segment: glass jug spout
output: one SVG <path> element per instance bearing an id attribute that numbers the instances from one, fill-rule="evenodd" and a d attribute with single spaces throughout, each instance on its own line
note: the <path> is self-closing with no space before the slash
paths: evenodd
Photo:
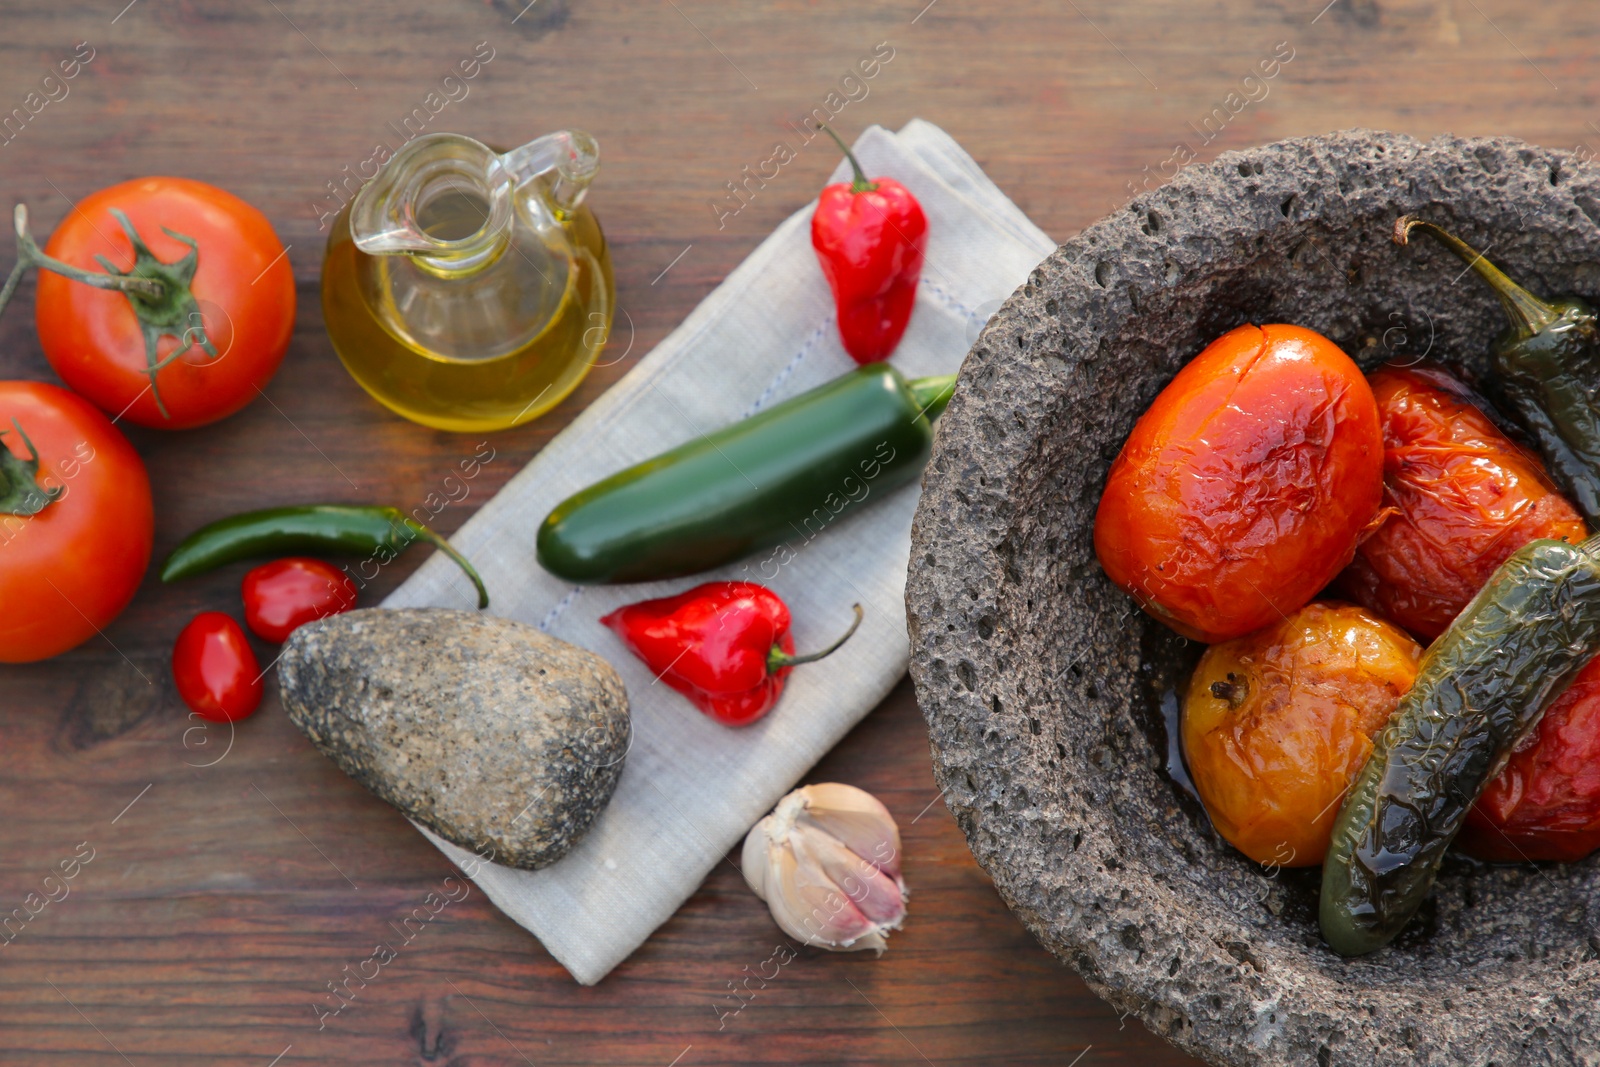
<path id="1" fill-rule="evenodd" d="M 394 154 L 340 214 L 329 237 L 322 283 L 325 320 L 340 360 L 372 395 L 406 417 L 438 428 L 470 432 L 519 425 L 560 402 L 582 379 L 606 343 L 616 297 L 606 240 L 585 195 L 598 171 L 598 148 L 589 134 L 571 130 L 553 133 L 503 153 L 467 136 L 441 132 L 416 137 Z"/>
<path id="2" fill-rule="evenodd" d="M 456 134 L 426 134 L 407 143 L 358 194 L 350 209 L 350 230 L 357 248 L 370 255 L 414 256 L 425 270 L 448 277 L 471 273 L 493 262 L 504 250 L 515 226 L 518 206 L 527 212 L 526 222 L 539 230 L 568 219 L 598 172 L 598 148 L 593 138 L 580 131 L 561 131 L 540 138 L 502 155 L 472 138 Z"/>

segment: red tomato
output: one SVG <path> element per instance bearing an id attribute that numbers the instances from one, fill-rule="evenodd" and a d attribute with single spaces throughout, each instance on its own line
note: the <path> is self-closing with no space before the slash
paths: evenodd
<path id="1" fill-rule="evenodd" d="M 1508 862 L 1531 860 L 1577 861 L 1600 847 L 1600 658 L 1590 662 L 1561 697 L 1548 708 L 1538 726 L 1512 755 L 1501 774 L 1488 787 L 1468 816 L 1458 841 L 1467 852 L 1486 860 Z"/>
<path id="2" fill-rule="evenodd" d="M 205 335 L 217 349 L 215 358 L 195 346 L 156 375 L 156 385 L 170 417 L 163 416 L 151 386 L 144 334 L 129 296 L 119 291 L 101 290 L 42 269 L 37 283 L 36 322 L 44 354 L 66 384 L 105 411 L 140 425 L 170 429 L 193 428 L 239 411 L 273 377 L 287 349 L 293 325 L 296 299 L 292 269 L 266 216 L 232 194 L 198 181 L 151 176 L 94 192 L 76 205 L 53 233 L 44 251 L 73 266 L 99 272 L 96 255 L 104 255 L 122 271 L 134 264 L 133 245 L 110 210 L 121 209 L 157 259 L 171 263 L 189 254 L 189 246 L 164 231 L 168 228 L 197 242 L 198 264 L 190 287 Z M 161 360 L 177 350 L 189 324 L 180 322 L 157 346 Z"/>
<path id="3" fill-rule="evenodd" d="M 1360 369 L 1332 342 L 1313 331 L 1289 325 L 1246 325 L 1219 337 L 1184 367 L 1139 420 L 1112 467 L 1098 509 L 1093 543 L 1110 580 L 1133 595 L 1145 610 L 1185 636 L 1212 643 L 1249 633 L 1302 608 L 1352 559 L 1361 533 L 1380 511 L 1383 449 L 1377 406 Z"/>
<path id="4" fill-rule="evenodd" d="M 0 381 L 0 446 L 24 464 L 32 454 L 17 428 L 27 435 L 40 460 L 33 484 L 61 495 L 32 515 L 20 515 L 0 507 L 0 662 L 30 662 L 54 656 L 83 642 L 111 623 L 132 599 L 145 572 L 152 550 L 154 519 L 149 479 L 138 455 L 108 419 L 86 401 L 58 387 L 38 382 Z M 0 500 L 16 488 L 0 467 Z"/>
<path id="5" fill-rule="evenodd" d="M 353 609 L 357 599 L 357 586 L 343 571 L 321 560 L 302 557 L 289 557 L 258 566 L 247 573 L 242 584 L 246 623 L 257 636 L 270 642 L 281 643 L 302 624 Z"/>
<path id="6" fill-rule="evenodd" d="M 1315 601 L 1275 625 L 1207 649 L 1194 672 L 1183 704 L 1182 733 L 1185 761 L 1217 832 L 1249 857 L 1269 867 L 1320 865 L 1327 851 L 1340 801 L 1373 749 L 1371 740 L 1415 682 L 1422 650 L 1406 633 L 1362 608 L 1331 601 Z"/>
<path id="7" fill-rule="evenodd" d="M 1384 504 L 1392 513 L 1362 545 L 1339 582 L 1350 597 L 1428 642 L 1438 637 L 1510 555 L 1533 539 L 1547 538 L 1578 542 L 1588 536 L 1581 516 L 1550 482 L 1539 460 L 1506 437 L 1473 401 L 1464 384 L 1437 367 L 1383 368 L 1369 378 L 1381 414 L 1384 439 Z"/>
<path id="8" fill-rule="evenodd" d="M 231 616 L 220 612 L 204 612 L 194 618 L 179 635 L 173 651 L 173 673 L 179 694 L 192 711 L 211 721 L 235 721 L 248 717 L 257 710 L 263 695 L 262 671 L 243 630 Z"/>

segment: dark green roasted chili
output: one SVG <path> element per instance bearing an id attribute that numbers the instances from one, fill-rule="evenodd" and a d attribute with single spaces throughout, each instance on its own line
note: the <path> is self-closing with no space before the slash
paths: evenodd
<path id="1" fill-rule="evenodd" d="M 237 515 L 209 524 L 187 537 L 164 562 L 161 579 L 170 582 L 197 575 L 225 564 L 248 558 L 306 553 L 366 556 L 384 564 L 419 539 L 432 543 L 461 567 L 476 588 L 479 609 L 488 608 L 489 596 L 474 566 L 441 536 L 392 507 L 371 506 L 315 505 L 269 509 Z"/>
<path id="2" fill-rule="evenodd" d="M 1511 322 L 1491 347 L 1492 373 L 1487 390 L 1500 407 L 1520 424 L 1540 450 L 1554 479 L 1583 513 L 1592 528 L 1600 525 L 1600 402 L 1594 390 L 1600 382 L 1600 317 L 1595 308 L 1575 295 L 1545 301 L 1523 289 L 1470 246 L 1433 223 L 1406 215 L 1395 222 L 1394 241 L 1406 245 L 1410 230 L 1421 228 L 1456 253 L 1494 290 Z"/>
<path id="3" fill-rule="evenodd" d="M 908 381 L 886 363 L 871 363 L 742 421 L 698 437 L 670 451 L 608 477 L 562 502 L 545 519 L 537 535 L 537 559 L 552 574 L 579 583 L 648 581 L 690 575 L 723 565 L 762 548 L 806 541 L 872 496 L 917 479 L 932 450 L 932 421 L 943 410 L 954 389 L 955 375 Z M 759 562 L 757 580 L 774 577 L 781 558 Z"/>
<path id="4" fill-rule="evenodd" d="M 1443 855 L 1485 786 L 1499 774 L 1516 743 L 1535 727 L 1546 709 L 1600 649 L 1600 535 L 1576 545 L 1544 539 L 1531 542 L 1512 555 L 1425 654 L 1415 684 L 1374 739 L 1374 750 L 1351 786 L 1336 820 L 1323 868 L 1319 918 L 1323 936 L 1335 951 L 1348 956 L 1366 954 L 1388 943 L 1405 926 L 1430 891 Z"/>

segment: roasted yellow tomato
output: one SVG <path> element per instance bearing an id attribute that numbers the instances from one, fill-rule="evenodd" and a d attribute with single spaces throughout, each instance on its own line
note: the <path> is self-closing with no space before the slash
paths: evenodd
<path id="1" fill-rule="evenodd" d="M 1190 774 L 1215 827 L 1229 842 L 1252 859 L 1269 866 L 1308 866 L 1322 863 L 1341 798 L 1372 750 L 1371 740 L 1415 680 L 1422 648 L 1403 631 L 1360 607 L 1332 601 L 1315 601 L 1272 626 L 1207 649 L 1193 675 L 1182 710 L 1182 741 Z"/>

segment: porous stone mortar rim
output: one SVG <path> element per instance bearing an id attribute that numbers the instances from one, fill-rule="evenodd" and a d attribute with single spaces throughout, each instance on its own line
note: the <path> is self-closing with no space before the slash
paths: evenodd
<path id="1" fill-rule="evenodd" d="M 1047 257 L 990 321 L 965 361 L 954 399 L 941 420 L 913 529 L 907 597 L 912 679 L 929 727 L 936 779 L 975 856 L 1027 928 L 1104 998 L 1183 1048 L 1218 1064 L 1600 1064 L 1600 865 L 1467 871 L 1441 878 L 1430 930 L 1364 960 L 1343 961 L 1323 947 L 1291 891 L 1224 846 L 1159 769 L 1163 754 L 1143 727 L 1148 685 L 1179 645 L 1109 585 L 1095 562 L 1089 533 L 1103 475 L 1138 414 L 1205 341 L 1240 321 L 1295 321 L 1328 334 L 1366 366 L 1423 350 L 1474 377 L 1503 319 L 1496 303 L 1442 248 L 1390 246 L 1386 224 L 1405 211 L 1424 211 L 1484 248 L 1519 281 L 1542 293 L 1600 295 L 1600 169 L 1560 152 L 1505 138 L 1416 140 L 1359 129 L 1221 154 L 1092 226 Z"/>

